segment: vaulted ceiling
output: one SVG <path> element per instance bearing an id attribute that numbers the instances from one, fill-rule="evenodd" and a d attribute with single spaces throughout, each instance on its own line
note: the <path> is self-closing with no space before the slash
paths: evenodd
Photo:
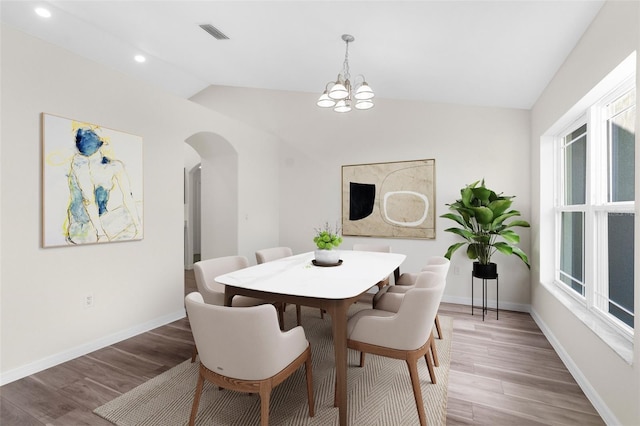
<path id="1" fill-rule="evenodd" d="M 221 1 L 19 1 L 3 0 L 0 4 L 0 18 L 2 22 L 112 68 L 158 85 L 179 96 L 187 98 L 210 85 L 217 85 L 321 93 L 327 82 L 334 80 L 344 64 L 345 45 L 341 38 L 344 33 L 352 34 L 356 40 L 349 45 L 350 75 L 364 74 L 378 97 L 388 98 L 527 109 L 531 107 L 599 11 L 604 0 L 502 1 Z M 227 36 L 229 40 L 217 40 L 199 27 L 209 23 Z M 34 9 L 40 6 L 48 7 L 52 16 L 45 19 L 35 14 Z M 141 64 L 134 61 L 135 54 L 143 54 L 148 59 Z"/>

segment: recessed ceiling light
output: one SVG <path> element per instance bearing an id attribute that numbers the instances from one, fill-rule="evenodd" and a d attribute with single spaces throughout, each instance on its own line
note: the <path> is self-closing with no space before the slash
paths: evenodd
<path id="1" fill-rule="evenodd" d="M 146 58 L 142 55 L 136 55 L 134 58 L 136 62 L 140 63 L 144 63 L 146 60 Z"/>
<path id="2" fill-rule="evenodd" d="M 35 9 L 36 14 L 44 18 L 49 18 L 51 17 L 51 13 L 48 9 L 41 7 L 39 7 Z"/>

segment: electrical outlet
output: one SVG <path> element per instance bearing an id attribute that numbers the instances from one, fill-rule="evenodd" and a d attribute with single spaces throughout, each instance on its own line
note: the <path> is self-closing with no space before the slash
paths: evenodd
<path id="1" fill-rule="evenodd" d="M 94 297 L 92 293 L 88 293 L 90 294 L 85 295 L 84 300 L 84 307 L 86 308 L 90 308 L 94 306 Z"/>

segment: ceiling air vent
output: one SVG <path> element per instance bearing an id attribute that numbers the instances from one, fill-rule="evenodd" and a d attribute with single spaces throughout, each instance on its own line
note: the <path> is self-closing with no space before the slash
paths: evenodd
<path id="1" fill-rule="evenodd" d="M 226 35 L 212 25 L 208 24 L 203 24 L 198 26 L 218 40 L 222 40 L 229 39 Z"/>

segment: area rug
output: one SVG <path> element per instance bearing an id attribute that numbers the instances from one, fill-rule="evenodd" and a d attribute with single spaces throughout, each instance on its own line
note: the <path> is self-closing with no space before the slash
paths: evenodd
<path id="1" fill-rule="evenodd" d="M 406 362 L 367 354 L 364 368 L 358 367 L 359 353 L 349 349 L 348 358 L 348 421 L 350 425 L 415 425 L 419 423 Z M 300 369 L 272 391 L 270 405 L 270 425 L 338 425 L 338 409 L 333 407 L 334 377 L 333 349 L 330 316 L 320 319 L 319 310 L 302 307 L 302 324 L 312 348 L 313 378 L 315 403 L 315 417 L 308 417 L 304 368 Z M 190 413 L 198 374 L 198 361 L 193 363 L 186 361 L 98 408 L 93 412 L 118 426 L 166 426 L 187 425 Z M 205 383 L 196 421 L 197 425 L 257 425 L 261 422 L 259 396 L 219 389 L 211 383 Z M 449 372 L 452 331 L 452 318 L 439 316 L 444 338 L 436 340 L 440 366 L 435 368 L 438 383 L 432 385 L 424 359 L 418 363 L 423 399 L 429 425 L 444 425 L 446 420 L 447 389 Z M 295 315 L 288 311 L 284 323 L 289 327 L 295 326 Z M 350 314 L 369 307 L 357 302 L 350 310 Z"/>

